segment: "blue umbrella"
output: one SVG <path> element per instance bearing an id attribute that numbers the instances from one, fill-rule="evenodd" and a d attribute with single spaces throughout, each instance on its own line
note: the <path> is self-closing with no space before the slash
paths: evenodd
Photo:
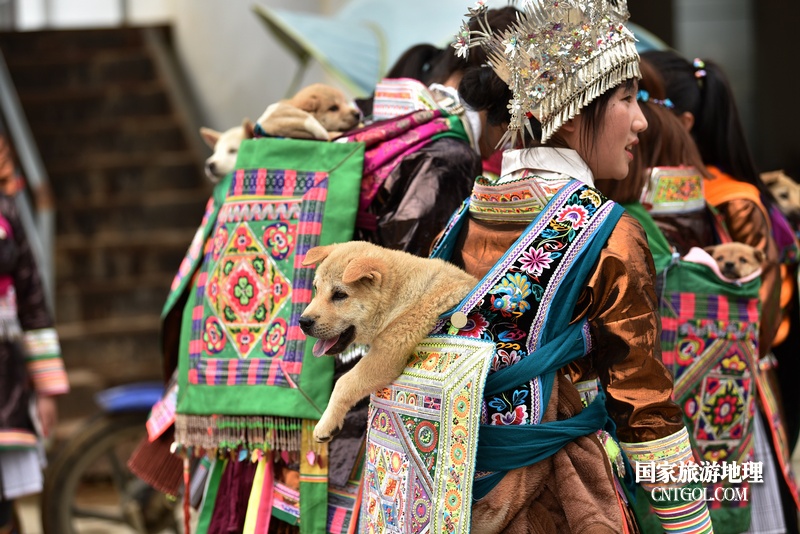
<path id="1" fill-rule="evenodd" d="M 277 9 L 255 4 L 252 8 L 272 34 L 297 60 L 299 68 L 286 94 L 293 94 L 299 87 L 310 59 L 318 61 L 326 71 L 341 82 L 355 96 L 366 96 L 372 92 L 376 84 L 405 50 L 416 44 L 429 43 L 447 47 L 459 29 L 470 1 L 464 0 L 351 0 L 336 15 L 328 16 Z M 661 40 L 638 25 L 629 24 L 638 40 L 637 47 L 639 51 L 667 48 Z M 504 5 L 508 2 L 496 1 L 489 4 Z"/>
<path id="2" fill-rule="evenodd" d="M 298 61 L 300 68 L 288 92 L 292 94 L 299 84 L 310 59 L 318 60 L 323 68 L 342 83 L 357 97 L 370 94 L 379 80 L 405 50 L 416 44 L 427 43 L 444 46 L 452 41 L 459 28 L 470 3 L 464 0 L 352 0 L 335 15 L 327 16 L 276 9 L 256 4 L 252 8 L 274 36 Z"/>

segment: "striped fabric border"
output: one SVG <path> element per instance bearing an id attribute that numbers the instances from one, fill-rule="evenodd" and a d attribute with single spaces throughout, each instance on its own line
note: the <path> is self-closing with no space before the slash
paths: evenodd
<path id="1" fill-rule="evenodd" d="M 23 336 L 23 343 L 26 354 L 27 368 L 37 392 L 44 395 L 55 395 L 64 394 L 69 391 L 68 379 L 61 356 L 61 352 L 57 333 L 54 327 L 36 330 L 26 331 Z"/>
<path id="2" fill-rule="evenodd" d="M 28 430 L 20 429 L 0 429 L 0 449 L 15 449 L 36 447 L 37 443 L 37 438 L 35 434 Z"/>
<path id="3" fill-rule="evenodd" d="M 678 504 L 672 507 L 653 507 L 657 515 L 661 520 L 663 529 L 666 533 L 697 534 L 702 534 L 713 533 L 712 523 L 708 509 L 704 501 L 700 500 L 694 502 Z"/>

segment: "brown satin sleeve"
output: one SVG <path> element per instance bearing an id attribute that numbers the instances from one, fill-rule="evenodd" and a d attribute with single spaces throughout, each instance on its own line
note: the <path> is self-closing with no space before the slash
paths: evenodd
<path id="1" fill-rule="evenodd" d="M 599 377 L 607 396 L 607 410 L 616 424 L 619 440 L 626 442 L 640 442 L 658 439 L 675 433 L 684 427 L 680 408 L 671 400 L 673 388 L 672 376 L 661 362 L 660 335 L 661 330 L 654 287 L 655 270 L 644 230 L 630 215 L 623 214 L 601 254 L 598 263 L 576 308 L 576 318 L 587 317 L 590 325 L 594 347 L 587 357 L 570 365 L 567 369 L 573 381 L 584 380 Z"/>
<path id="2" fill-rule="evenodd" d="M 772 342 L 779 326 L 781 317 L 780 302 L 780 288 L 781 282 L 779 252 L 777 245 L 772 236 L 769 223 L 762 208 L 750 200 L 737 199 L 720 204 L 717 208 L 724 218 L 725 223 L 733 241 L 744 243 L 763 251 L 766 258 L 762 266 L 762 283 L 760 291 L 761 309 L 761 320 L 759 338 L 759 352 L 762 357 L 770 352 Z"/>

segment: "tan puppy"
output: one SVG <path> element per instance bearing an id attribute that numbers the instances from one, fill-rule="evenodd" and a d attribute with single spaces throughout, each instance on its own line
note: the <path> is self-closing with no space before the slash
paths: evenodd
<path id="1" fill-rule="evenodd" d="M 761 267 L 761 265 L 765 258 L 764 252 L 751 246 L 737 242 L 732 242 L 718 245 L 705 247 L 704 250 L 710 254 L 716 262 L 719 267 L 722 274 L 729 279 L 741 279 L 751 274 Z"/>
<path id="2" fill-rule="evenodd" d="M 229 173 L 233 171 L 241 142 L 245 139 L 254 138 L 254 124 L 248 119 L 244 119 L 242 125 L 231 128 L 222 133 L 210 128 L 200 127 L 200 134 L 207 145 L 215 151 L 205 162 L 205 172 L 208 178 L 214 183 L 218 182 Z"/>
<path id="3" fill-rule="evenodd" d="M 439 316 L 456 305 L 478 283 L 475 278 L 453 265 L 439 259 L 427 259 L 360 241 L 311 248 L 306 255 L 302 265 L 318 264 L 314 281 L 315 296 L 304 311 L 299 321 L 304 334 L 317 338 L 313 351 L 316 356 L 339 354 L 352 343 L 370 345 L 369 352 L 348 372 L 337 381 L 328 405 L 314 431 L 314 438 L 320 442 L 328 441 L 339 430 L 349 409 L 368 394 L 386 386 L 401 374 L 413 349 L 434 327 Z"/>
<path id="4" fill-rule="evenodd" d="M 257 121 L 267 135 L 303 139 L 329 140 L 339 136 L 342 132 L 352 129 L 359 123 L 361 116 L 359 109 L 351 102 L 341 90 L 325 84 L 318 83 L 302 88 L 293 98 L 270 105 Z"/>
<path id="5" fill-rule="evenodd" d="M 782 213 L 796 226 L 800 225 L 800 185 L 787 175 L 781 170 L 766 172 L 761 174 L 761 178 L 769 188 L 775 198 Z"/>

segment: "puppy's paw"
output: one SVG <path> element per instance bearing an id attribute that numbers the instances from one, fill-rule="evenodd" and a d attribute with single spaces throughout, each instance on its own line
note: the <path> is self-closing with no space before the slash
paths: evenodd
<path id="1" fill-rule="evenodd" d="M 334 421 L 332 417 L 323 417 L 314 428 L 313 435 L 314 439 L 318 442 L 323 443 L 329 442 L 333 437 L 341 431 L 343 421 Z"/>

